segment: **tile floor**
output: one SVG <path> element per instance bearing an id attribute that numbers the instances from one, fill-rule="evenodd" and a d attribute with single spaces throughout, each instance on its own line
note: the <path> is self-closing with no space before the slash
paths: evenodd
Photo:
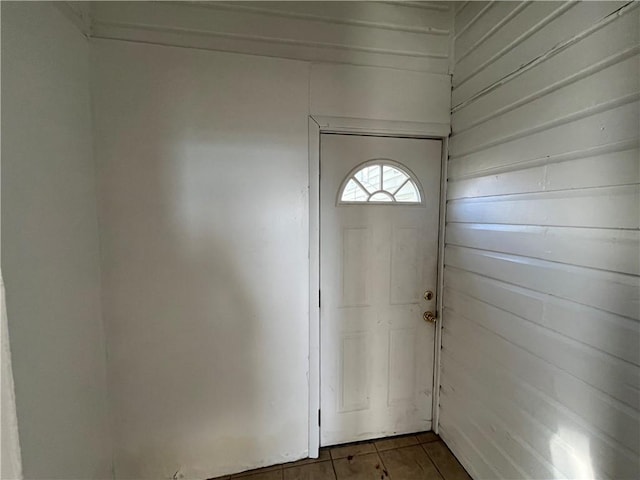
<path id="1" fill-rule="evenodd" d="M 322 448 L 318 459 L 305 459 L 295 462 L 260 469 L 214 479 L 219 480 L 239 479 L 246 480 L 472 480 L 440 438 L 431 431 L 418 434 L 407 435 L 332 447 Z"/>

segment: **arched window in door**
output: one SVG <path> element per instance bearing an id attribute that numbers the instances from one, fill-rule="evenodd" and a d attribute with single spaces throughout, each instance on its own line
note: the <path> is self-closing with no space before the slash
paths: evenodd
<path id="1" fill-rule="evenodd" d="M 343 205 L 372 203 L 421 204 L 423 197 L 420 185 L 413 173 L 397 162 L 386 159 L 375 159 L 359 165 L 349 173 L 341 185 L 338 198 L 338 203 Z"/>

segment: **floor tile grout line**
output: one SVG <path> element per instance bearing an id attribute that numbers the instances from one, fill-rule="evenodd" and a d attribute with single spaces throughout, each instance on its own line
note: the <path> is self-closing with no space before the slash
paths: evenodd
<path id="1" fill-rule="evenodd" d="M 426 443 L 420 445 L 425 453 L 436 469 L 440 475 L 440 476 L 443 480 L 447 480 L 435 461 L 428 452 L 425 447 Z M 426 442 L 429 443 L 435 443 L 433 442 Z"/>
<path id="2" fill-rule="evenodd" d="M 386 470 L 386 467 L 380 453 L 381 453 L 379 449 L 377 443 L 379 442 L 372 442 L 376 453 L 379 460 L 382 465 L 383 469 L 383 471 Z"/>
<path id="3" fill-rule="evenodd" d="M 332 467 L 334 474 L 334 476 L 335 480 L 337 480 L 338 479 L 337 472 L 336 470 L 334 461 L 332 455 L 331 457 L 331 452 L 329 452 L 330 454 L 330 459 Z"/>
<path id="4" fill-rule="evenodd" d="M 378 460 L 379 458 L 381 465 L 382 463 L 383 471 L 383 475 L 385 471 L 386 473 L 386 475 L 385 476 L 391 480 L 391 477 L 388 470 L 385 465 L 381 455 L 380 452 L 375 444 L 374 445 L 375 447 L 377 452 Z"/>

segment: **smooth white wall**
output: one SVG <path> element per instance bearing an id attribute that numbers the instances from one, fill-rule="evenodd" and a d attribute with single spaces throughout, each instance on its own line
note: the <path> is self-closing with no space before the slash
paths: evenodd
<path id="1" fill-rule="evenodd" d="M 191 478 L 203 478 L 300 458 L 307 454 L 308 382 L 308 276 L 307 165 L 308 64 L 297 61 L 98 40 L 94 41 L 92 82 L 95 114 L 95 148 L 100 184 L 100 213 L 109 359 L 109 384 L 114 416 L 116 478 L 170 478 L 175 474 Z"/>
<path id="2" fill-rule="evenodd" d="M 101 316 L 99 254 L 94 173 L 91 144 L 89 77 L 89 46 L 87 40 L 52 4 L 2 2 L 2 272 L 4 276 L 22 458 L 25 479 L 98 479 L 111 477 L 111 445 L 107 419 L 105 347 Z"/>
<path id="3" fill-rule="evenodd" d="M 391 121 L 440 124 L 449 127 L 451 79 L 448 75 L 363 66 L 314 63 L 311 68 L 310 97 L 310 112 L 317 118 L 325 116 Z"/>
<path id="4" fill-rule="evenodd" d="M 452 125 L 448 182 L 440 434 L 475 479 L 518 478 L 640 478 L 640 261 L 639 40 L 639 3 L 607 2 L 470 2 L 457 12 Z"/>

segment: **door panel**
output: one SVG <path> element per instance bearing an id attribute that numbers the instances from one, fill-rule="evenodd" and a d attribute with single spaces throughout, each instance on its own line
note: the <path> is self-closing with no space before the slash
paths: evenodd
<path id="1" fill-rule="evenodd" d="M 422 321 L 423 310 L 435 310 L 436 296 L 427 301 L 422 297 L 426 289 L 436 292 L 441 142 L 436 140 L 329 134 L 321 136 L 321 388 L 321 445 L 327 445 L 431 429 L 434 325 Z M 413 181 L 422 197 L 420 204 L 400 203 L 414 198 Z M 359 164 L 374 161 L 364 174 L 356 174 Z M 347 202 L 340 202 L 342 186 L 351 190 Z M 369 197 L 381 203 L 356 203 Z M 391 193 L 378 192 L 386 187 Z"/>

